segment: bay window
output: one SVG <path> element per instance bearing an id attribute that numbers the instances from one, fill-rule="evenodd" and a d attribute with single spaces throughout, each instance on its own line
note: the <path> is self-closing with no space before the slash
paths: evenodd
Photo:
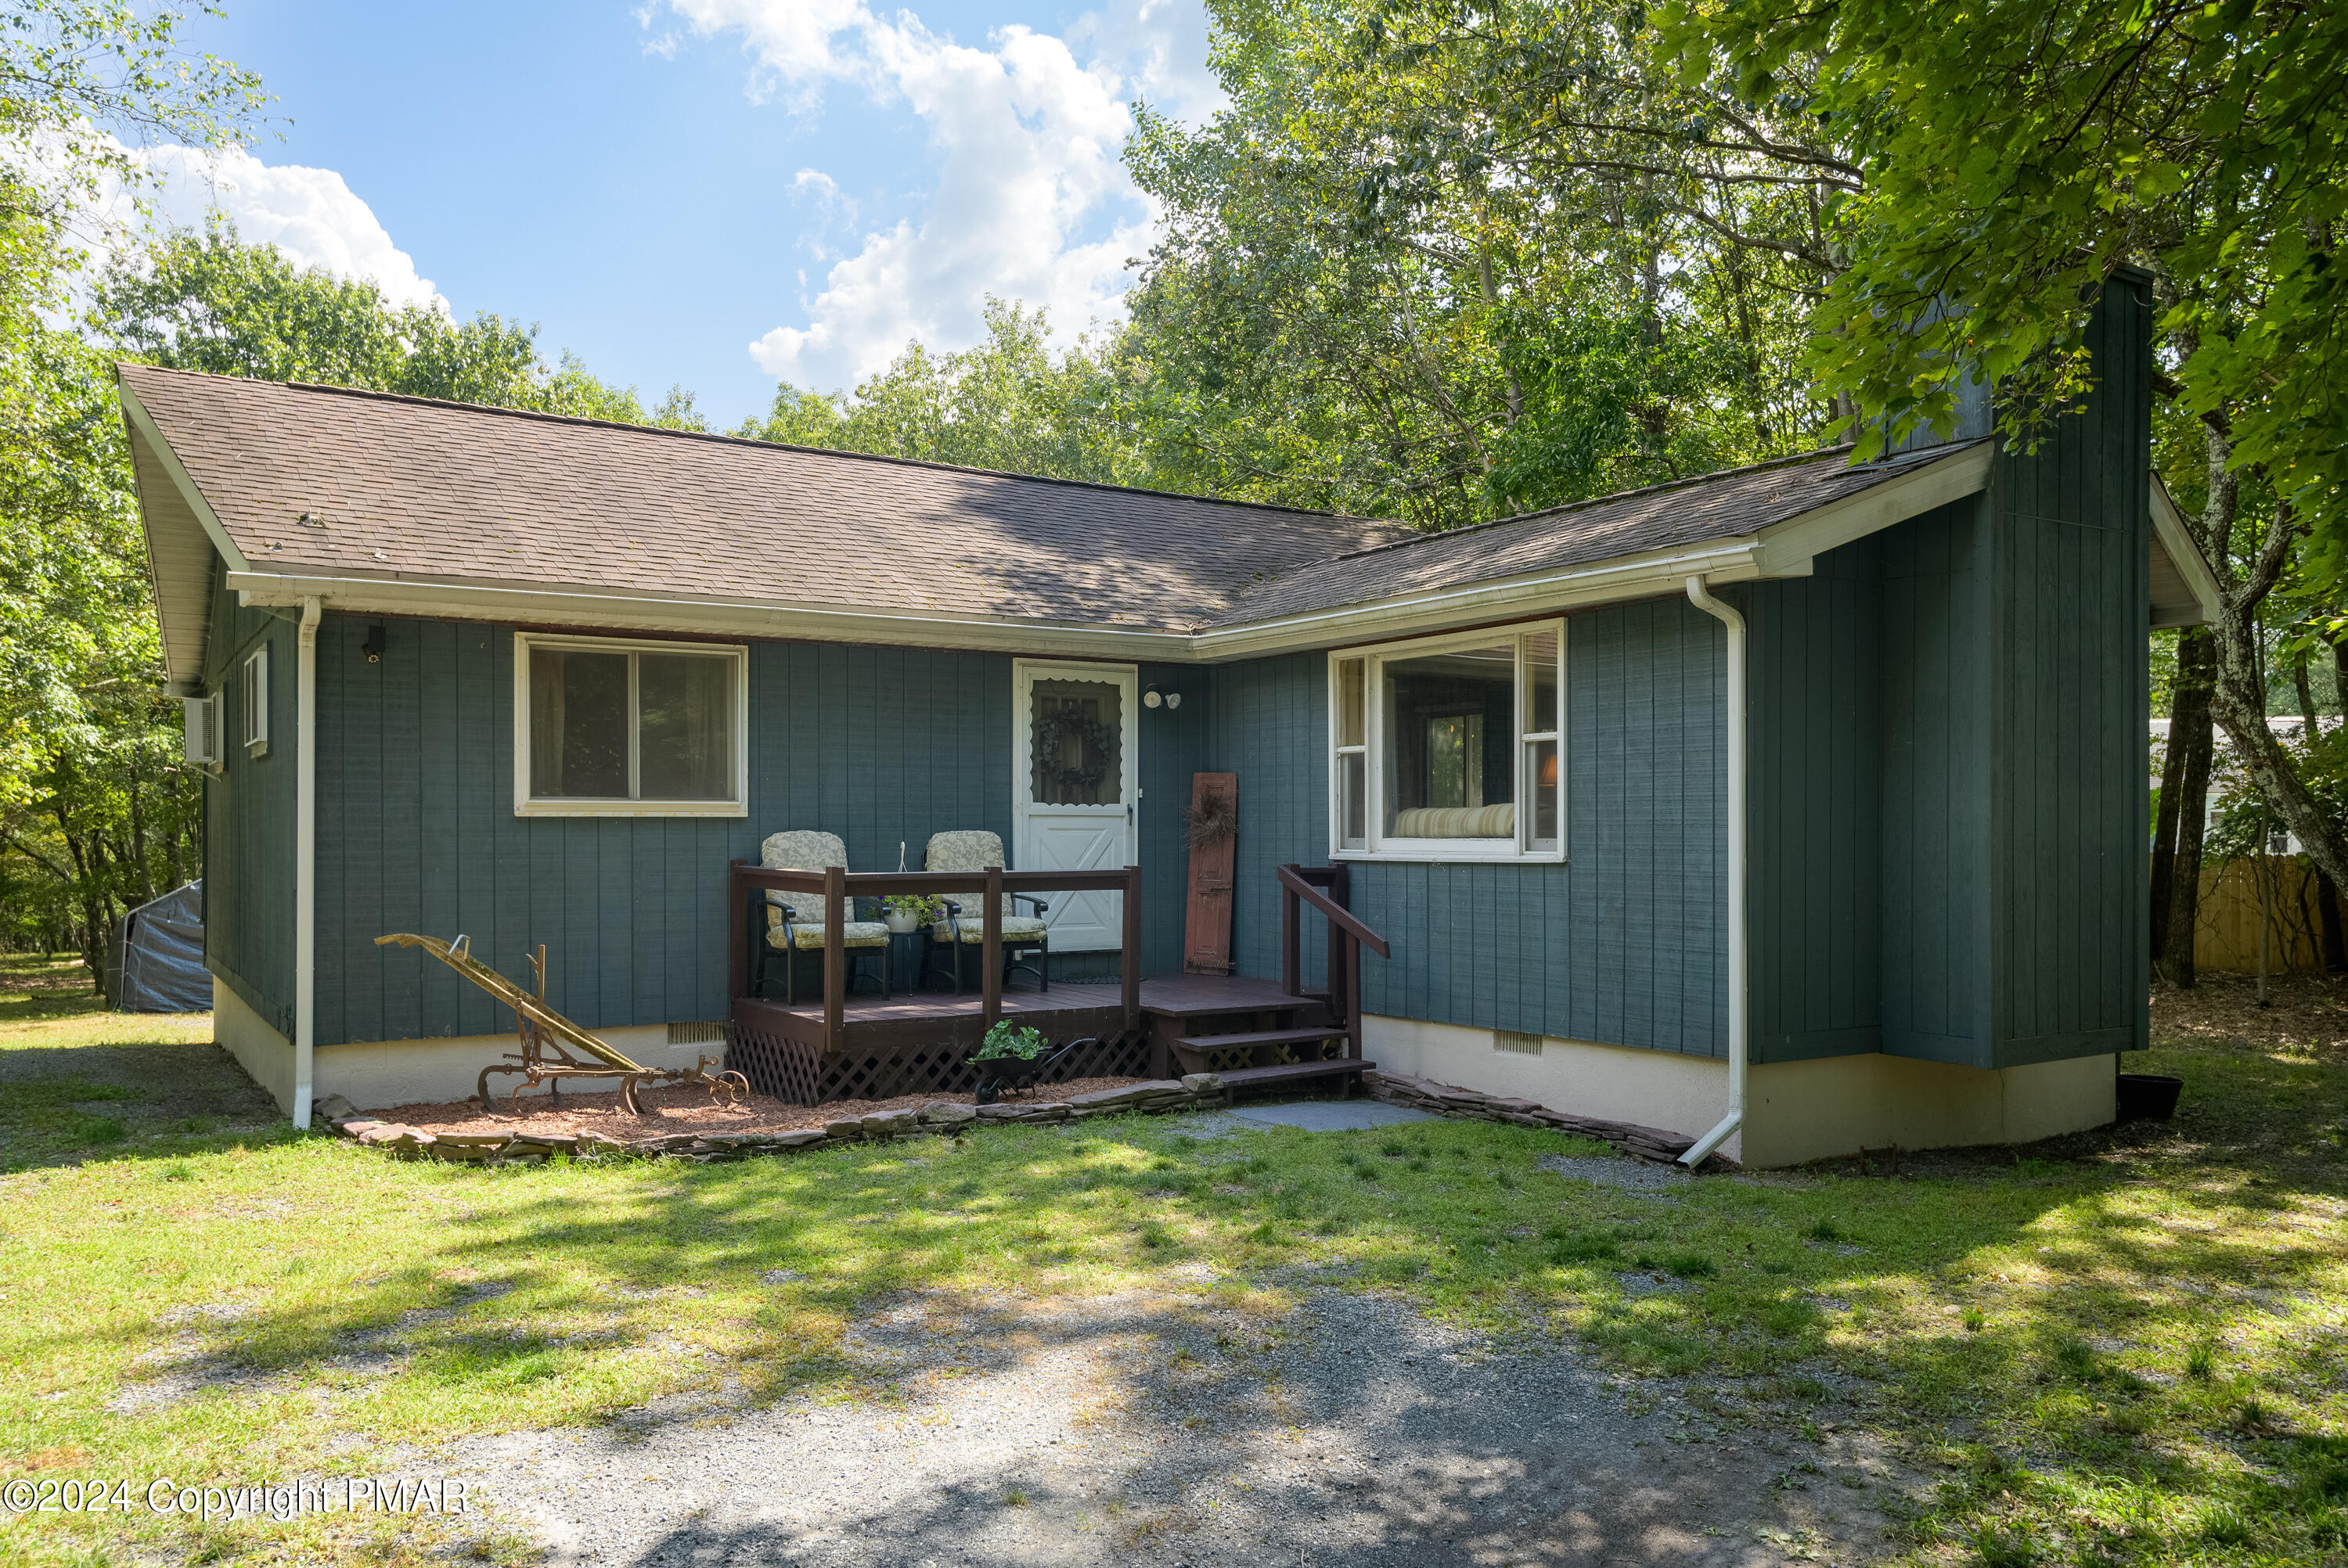
<path id="1" fill-rule="evenodd" d="M 1333 653 L 1330 665 L 1332 849 L 1340 856 L 1435 859 L 1561 858 L 1563 621 L 1551 621 Z"/>

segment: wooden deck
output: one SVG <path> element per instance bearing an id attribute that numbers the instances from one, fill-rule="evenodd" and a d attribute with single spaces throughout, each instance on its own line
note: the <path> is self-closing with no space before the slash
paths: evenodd
<path id="1" fill-rule="evenodd" d="M 1359 974 L 1364 946 L 1385 957 L 1388 945 L 1344 908 L 1345 867 L 1282 866 L 1283 979 L 1187 974 L 1144 979 L 1139 973 L 1141 878 L 1138 866 L 1118 872 L 851 874 L 761 867 L 736 861 L 729 867 L 729 918 L 734 948 L 726 1066 L 745 1074 L 756 1089 L 798 1104 L 969 1091 L 979 1078 L 969 1059 L 997 1019 L 1017 1020 L 1060 1045 L 1081 1044 L 1056 1064 L 1045 1081 L 1214 1071 L 1238 1083 L 1356 1075 L 1371 1065 L 1362 1060 Z M 885 998 L 850 994 L 840 934 L 853 898 L 976 893 L 981 927 L 979 989 L 959 995 L 924 990 Z M 1001 916 L 1006 895 L 1098 888 L 1122 894 L 1124 927 L 1118 983 L 1064 983 L 1050 989 L 1005 990 Z M 750 995 L 752 960 L 762 955 L 768 891 L 818 900 L 827 940 L 821 999 L 787 1005 Z M 1330 922 L 1329 992 L 1306 992 L 1300 982 L 1299 925 L 1307 907 Z"/>
<path id="2" fill-rule="evenodd" d="M 928 1043 L 974 1048 L 986 1032 L 981 995 L 974 990 L 958 996 L 943 991 L 902 992 L 886 999 L 867 994 L 848 998 L 842 1007 L 842 1049 L 887 1047 Z M 1062 983 L 1048 990 L 1006 989 L 1000 994 L 1001 1012 L 1058 1040 L 1119 1031 L 1124 1028 L 1122 989 L 1117 983 Z M 1300 999 L 1286 996 L 1278 982 L 1244 977 L 1183 976 L 1142 979 L 1139 989 L 1143 1015 L 1178 1019 L 1277 1010 L 1296 1006 Z M 819 1050 L 825 1048 L 825 1009 L 820 1000 L 792 1005 L 746 998 L 735 1002 L 736 1019 Z"/>
<path id="3" fill-rule="evenodd" d="M 842 1006 L 838 1047 L 827 1049 L 825 1009 L 822 1002 L 782 1003 L 743 998 L 733 1006 L 735 1050 L 728 1059 L 763 1091 L 802 1103 L 930 1091 L 960 1092 L 975 1080 L 964 1063 L 987 1027 L 979 993 L 925 992 L 848 998 Z M 1209 1064 L 1226 1071 L 1255 1066 L 1257 1051 L 1240 1061 L 1237 1049 L 1214 1047 L 1212 1037 L 1230 1032 L 1238 1043 L 1292 1021 L 1328 1027 L 1292 1031 L 1342 1040 L 1343 1029 L 1328 1024 L 1323 998 L 1287 995 L 1280 982 L 1251 978 L 1182 975 L 1140 981 L 1141 1030 L 1127 1030 L 1122 988 L 1119 984 L 1058 983 L 1048 990 L 1004 990 L 999 999 L 1002 1015 L 1041 1030 L 1056 1044 L 1088 1039 L 1095 1041 L 1053 1076 L 1057 1080 L 1101 1076 L 1167 1076 Z"/>

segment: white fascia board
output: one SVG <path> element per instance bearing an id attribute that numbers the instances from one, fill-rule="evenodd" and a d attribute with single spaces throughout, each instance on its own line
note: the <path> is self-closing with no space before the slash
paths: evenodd
<path id="1" fill-rule="evenodd" d="M 2151 520 L 2157 547 L 2162 548 L 2194 599 L 2198 619 L 2172 610 L 2164 615 L 2157 609 L 2151 624 L 2156 628 L 2213 624 L 2220 613 L 2223 590 L 2161 477 L 2155 472 L 2150 480 Z"/>
<path id="2" fill-rule="evenodd" d="M 119 399 L 128 419 L 143 436 L 232 571 L 249 570 L 249 564 L 147 410 L 126 384 L 117 383 Z"/>
<path id="3" fill-rule="evenodd" d="M 1715 582 L 1746 581 L 1764 575 L 1754 561 L 1754 539 L 1741 538 L 1579 565 L 1509 579 L 1409 595 L 1206 631 L 1191 639 L 1197 659 L 1213 661 L 1344 645 L 1425 630 L 1529 617 L 1557 610 L 1682 593 L 1686 577 L 1699 574 Z"/>
<path id="4" fill-rule="evenodd" d="M 1038 653 L 1117 661 L 1188 661 L 1192 640 L 1186 634 L 965 616 L 925 616 L 909 613 L 598 592 L 590 589 L 528 589 L 437 580 L 335 577 L 232 570 L 226 582 L 248 606 L 295 606 L 314 595 L 335 612 L 736 637 Z"/>
<path id="5" fill-rule="evenodd" d="M 1985 488 L 1996 451 L 1993 442 L 1983 442 L 1937 460 L 1920 464 L 1902 474 L 1851 496 L 1760 530 L 1756 558 L 1764 576 L 1794 575 L 1793 569 L 1821 554 Z"/>

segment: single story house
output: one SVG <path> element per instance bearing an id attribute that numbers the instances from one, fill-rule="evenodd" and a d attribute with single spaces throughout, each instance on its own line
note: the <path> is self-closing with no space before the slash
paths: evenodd
<path id="1" fill-rule="evenodd" d="M 1362 519 L 315 386 L 119 367 L 171 689 L 190 702 L 191 753 L 206 760 L 206 962 L 216 982 L 217 1037 L 300 1122 L 328 1091 L 367 1107 L 467 1095 L 512 1023 L 489 998 L 383 933 L 461 934 L 510 976 L 544 943 L 550 1004 L 654 1067 L 716 1051 L 746 1007 L 736 863 L 778 832 L 836 834 L 855 873 L 919 869 L 932 834 L 991 830 L 1021 873 L 1139 867 L 1136 910 L 1099 886 L 1046 901 L 1054 997 L 1133 968 L 1151 985 L 1181 975 L 1193 776 L 1236 778 L 1231 984 L 1283 975 L 1283 866 L 1318 867 L 1388 952 L 1358 959 L 1358 1051 L 1383 1068 L 1670 1130 L 1766 1165 L 1857 1151 L 2029 1140 L 2110 1120 L 2116 1055 L 2147 1044 L 2147 629 L 2209 618 L 2216 584 L 2150 477 L 2148 302 L 2143 279 L 2123 274 L 2098 308 L 2093 395 L 2026 452 L 1972 429 L 1855 466 L 1842 449 L 1699 477 L 1438 536 Z M 815 1056 L 845 1050 L 838 1020 L 916 1018 L 860 989 L 784 1020 Z M 1308 912 L 1298 961 L 1322 975 L 1330 927 Z"/>

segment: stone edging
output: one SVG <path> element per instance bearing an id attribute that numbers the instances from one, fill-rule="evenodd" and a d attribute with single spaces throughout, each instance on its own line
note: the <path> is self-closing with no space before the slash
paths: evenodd
<path id="1" fill-rule="evenodd" d="M 1363 1081 L 1375 1099 L 1446 1116 L 1477 1119 L 1552 1129 L 1600 1140 L 1632 1156 L 1660 1163 L 1673 1163 L 1695 1143 L 1693 1138 L 1664 1130 L 1557 1112 L 1529 1101 L 1502 1097 L 1405 1075 L 1371 1071 L 1363 1073 Z M 1715 1153 L 1704 1161 L 1705 1167 L 1735 1168 L 1735 1163 Z"/>
<path id="2" fill-rule="evenodd" d="M 557 1153 L 580 1157 L 678 1158 L 704 1163 L 922 1134 L 954 1136 L 972 1125 L 1056 1123 L 1117 1112 L 1159 1113 L 1220 1107 L 1229 1100 L 1219 1074 L 1199 1072 L 1176 1081 L 1152 1081 L 1052 1102 L 1008 1102 L 978 1107 L 943 1101 L 829 1122 L 822 1127 L 772 1133 L 730 1134 L 681 1133 L 629 1141 L 588 1134 L 432 1133 L 416 1127 L 368 1118 L 340 1095 L 329 1095 L 314 1102 L 314 1112 L 341 1136 L 396 1156 L 455 1163 L 541 1163 Z"/>

